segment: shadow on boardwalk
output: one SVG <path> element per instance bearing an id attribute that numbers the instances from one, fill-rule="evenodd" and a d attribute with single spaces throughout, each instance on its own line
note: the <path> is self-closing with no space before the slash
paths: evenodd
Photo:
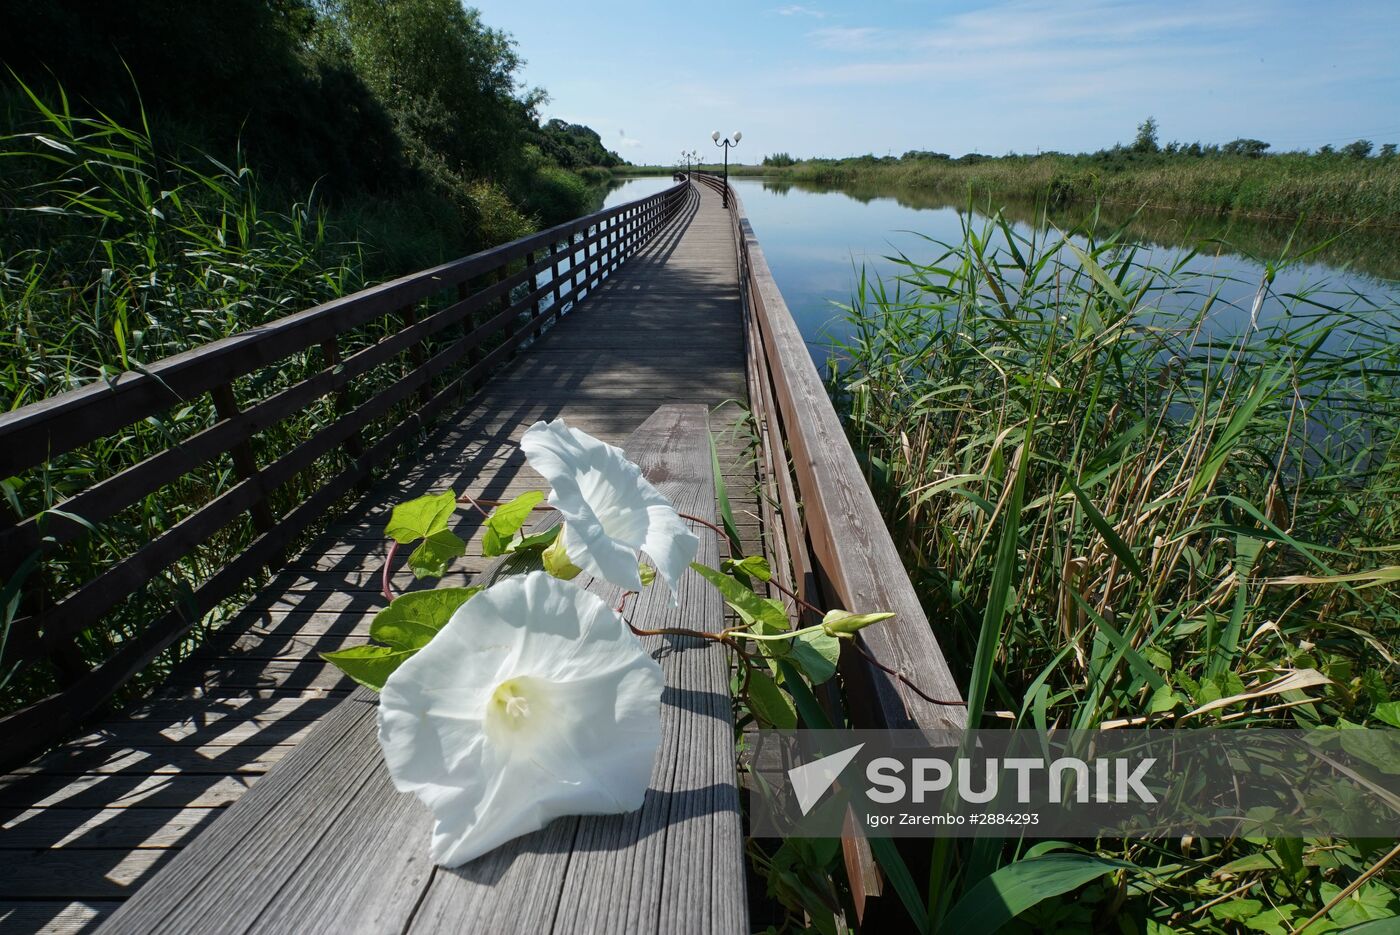
<path id="1" fill-rule="evenodd" d="M 353 686 L 317 654 L 364 641 L 372 615 L 384 605 L 378 581 L 385 550 L 381 533 L 393 502 L 447 488 L 497 500 L 544 484 L 526 467 L 515 442 L 534 420 L 560 418 L 616 444 L 666 402 L 718 403 L 745 397 L 743 346 L 732 236 L 717 194 L 698 190 L 678 217 L 453 415 L 391 479 L 379 485 L 282 570 L 232 622 L 175 673 L 163 691 L 0 782 L 0 847 L 7 869 L 0 877 L 0 927 L 8 931 L 83 931 L 94 926 L 289 751 Z M 459 511 L 456 531 L 470 542 L 468 557 L 442 584 L 463 583 L 481 567 L 478 514 Z M 394 583 L 399 591 L 425 586 L 400 573 Z"/>

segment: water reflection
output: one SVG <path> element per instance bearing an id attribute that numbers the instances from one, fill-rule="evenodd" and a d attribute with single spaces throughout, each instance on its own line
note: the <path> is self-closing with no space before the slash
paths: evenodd
<path id="1" fill-rule="evenodd" d="M 1314 223 L 1241 217 L 1228 214 L 1193 214 L 1171 209 L 1146 206 L 1102 205 L 1096 210 L 1083 206 L 1047 211 L 1035 202 L 999 199 L 1002 215 L 1013 222 L 1043 228 L 1048 224 L 1071 230 L 1092 221 L 1100 237 L 1122 228 L 1126 239 L 1166 247 L 1209 246 L 1256 261 L 1274 261 L 1289 253 L 1295 255 L 1305 248 L 1316 248 L 1309 259 L 1342 271 L 1352 271 L 1380 280 L 1400 280 L 1400 231 L 1390 227 Z M 901 207 L 919 211 L 970 211 L 983 217 L 992 214 L 992 201 L 987 198 L 953 199 L 942 193 L 913 189 L 864 186 L 834 187 L 762 178 L 763 191 L 781 197 L 793 190 L 826 195 L 840 195 L 867 205 L 876 200 L 892 200 Z"/>
<path id="2" fill-rule="evenodd" d="M 670 175 L 659 175 L 628 178 L 614 178 L 609 181 L 600 208 L 608 208 L 664 191 L 676 184 Z"/>
<path id="3" fill-rule="evenodd" d="M 1189 313 L 1211 300 L 1210 332 L 1224 336 L 1241 332 L 1256 315 L 1262 323 L 1287 318 L 1300 325 L 1309 316 L 1331 316 L 1330 308 L 1342 308 L 1352 323 L 1334 336 L 1333 345 L 1363 338 L 1368 330 L 1393 333 L 1400 289 L 1400 239 L 1385 231 L 1274 223 L 1162 211 L 1080 208 L 1046 214 L 1030 205 L 1011 202 L 1001 213 L 1018 236 L 1057 239 L 1048 224 L 1067 231 L 1092 230 L 1099 240 L 1123 227 L 1124 240 L 1144 244 L 1135 261 L 1173 272 L 1164 286 L 1143 299 L 1168 312 Z M 901 288 L 895 278 L 909 272 L 902 259 L 931 264 L 945 251 L 939 244 L 960 242 L 968 220 L 980 229 L 990 218 L 986 203 L 955 202 L 930 192 L 808 186 L 762 178 L 732 178 L 778 284 L 819 366 L 826 363 L 832 342 L 849 335 L 843 305 L 850 303 L 863 274 Z M 609 205 L 644 196 L 673 184 L 666 177 L 625 180 L 607 196 Z M 1277 259 L 1317 244 L 1323 245 L 1300 261 L 1278 268 Z"/>

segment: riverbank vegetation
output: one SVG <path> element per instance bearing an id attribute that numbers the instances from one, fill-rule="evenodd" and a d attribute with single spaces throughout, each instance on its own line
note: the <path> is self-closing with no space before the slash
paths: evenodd
<path id="1" fill-rule="evenodd" d="M 1215 283 L 1187 272 L 1188 256 L 1169 269 L 1145 266 L 1131 240 L 1090 225 L 1067 238 L 1045 225 L 1024 236 L 1003 219 L 968 216 L 962 242 L 931 245 L 929 258 L 906 259 L 893 282 L 860 282 L 830 386 L 949 661 L 965 682 L 973 725 L 1028 728 L 1400 726 L 1396 705 L 1400 620 L 1396 551 L 1400 542 L 1400 307 L 1324 293 L 1278 294 L 1272 280 L 1286 259 L 1271 264 L 1247 306 L 1222 315 Z M 1332 931 L 1400 913 L 1394 841 L 1182 839 L 1081 842 L 1081 847 L 1128 864 L 1088 887 L 1042 901 L 1020 918 L 1026 931 L 1291 932 L 1320 912 L 1308 932 Z M 1013 841 L 947 850 L 925 898 L 932 917 L 996 868 L 1028 856 Z"/>
<path id="2" fill-rule="evenodd" d="M 192 5 L 170 17 L 167 4 L 138 0 L 123 5 L 43 4 L 0 13 L 0 56 L 9 70 L 0 84 L 0 401 L 8 411 L 252 328 L 387 279 L 510 240 L 596 208 L 615 157 L 589 128 L 536 118 L 542 93 L 518 88 L 520 62 L 510 39 L 452 0 L 322 3 L 264 0 Z M 34 612 L 43 594 L 66 595 L 127 553 L 174 527 L 198 503 L 238 482 L 227 464 L 216 462 L 154 493 L 109 521 L 99 534 L 44 563 L 23 588 L 6 568 L 0 622 L 0 710 L 10 711 L 54 689 L 52 674 L 40 667 L 19 676 L 3 653 L 9 621 Z M 7 513 L 28 517 L 218 421 L 212 402 L 205 396 L 19 478 L 0 478 Z M 80 636 L 78 649 L 89 663 L 110 657 L 113 648 L 247 545 L 256 532 L 245 522 L 231 527 L 184 561 L 153 577 L 141 594 Z M 316 431 L 326 413 L 312 406 L 302 422 L 258 440 L 260 453 L 286 450 Z M 278 490 L 275 510 L 290 509 L 334 459 Z M 138 679 L 133 692 L 154 683 L 202 634 Z M 378 376 L 368 376 L 356 388 L 368 393 Z M 383 336 L 368 328 L 354 342 Z"/>
<path id="3" fill-rule="evenodd" d="M 988 217 L 998 214 L 1014 224 L 1041 226 L 1048 224 L 1068 230 L 1091 219 L 1101 235 L 1117 230 L 1137 244 L 1198 250 L 1202 257 L 1216 254 L 1241 256 L 1261 265 L 1302 243 L 1311 244 L 1305 263 L 1361 273 L 1379 280 L 1394 280 L 1400 270 L 1400 240 L 1394 229 L 1373 224 L 1341 224 L 1298 220 L 1271 222 L 1229 213 L 1206 213 L 1160 208 L 1118 206 L 1096 203 L 1091 210 L 1077 204 L 1055 208 L 1029 201 L 963 194 L 945 194 L 936 190 L 885 186 L 878 182 L 838 187 L 769 176 L 761 179 L 763 190 L 784 194 L 788 192 L 835 193 L 866 204 L 889 199 L 904 207 L 922 211 L 953 210 Z"/>
<path id="4" fill-rule="evenodd" d="M 1171 208 L 1269 218 L 1298 218 L 1320 222 L 1362 222 L 1384 227 L 1400 227 L 1400 163 L 1395 144 L 1376 145 L 1360 139 L 1338 149 L 1327 145 L 1314 152 L 1273 153 L 1265 141 L 1240 139 L 1222 145 L 1157 141 L 1157 125 L 1149 117 L 1133 142 L 1089 154 L 1040 153 L 995 157 L 974 153 L 955 158 L 939 152 L 913 151 L 897 156 L 795 160 L 785 152 L 766 157 L 761 166 L 730 166 L 730 174 L 764 174 L 800 183 L 848 187 L 880 187 L 887 191 L 928 191 L 956 199 L 974 197 L 1028 201 L 1054 208 L 1097 203 Z"/>
<path id="5" fill-rule="evenodd" d="M 46 151 L 27 131 L 42 133 L 44 120 L 27 89 L 48 107 L 102 118 L 112 125 L 141 129 L 157 158 L 206 169 L 217 163 L 255 174 L 264 205 L 310 201 L 341 238 L 361 242 L 368 277 L 381 278 L 425 267 L 587 212 L 599 203 L 607 168 L 622 161 L 587 127 L 538 119 L 546 92 L 521 86 L 521 60 L 513 40 L 453 0 L 335 0 L 243 0 L 183 7 L 176 17 L 158 0 L 139 0 L 122 5 L 63 2 L 12 7 L 0 15 L 0 60 L 6 68 L 0 110 L 9 150 Z M 7 208 L 20 207 L 34 159 L 1 171 Z"/>

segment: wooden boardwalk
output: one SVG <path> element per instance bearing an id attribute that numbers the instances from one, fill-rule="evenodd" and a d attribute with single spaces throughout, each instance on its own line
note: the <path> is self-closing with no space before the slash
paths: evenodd
<path id="1" fill-rule="evenodd" d="M 619 444 L 662 403 L 715 405 L 746 398 L 745 349 L 732 224 L 715 191 L 698 186 L 681 212 L 657 236 L 474 396 L 391 481 L 380 485 L 278 574 L 238 618 L 176 674 L 161 693 L 0 781 L 0 844 L 7 873 L 0 875 L 0 930 L 78 931 L 93 927 L 238 798 L 347 695 L 352 686 L 316 653 L 365 641 L 371 615 L 383 605 L 377 580 L 384 553 L 382 530 L 392 503 L 446 488 L 498 499 L 543 486 L 513 444 L 532 422 L 559 417 L 608 441 Z M 723 469 L 748 553 L 761 551 L 751 456 L 729 430 L 740 409 L 730 405 L 711 415 Z M 460 510 L 457 532 L 470 541 L 468 557 L 444 583 L 462 583 L 484 568 L 477 517 Z M 395 581 L 400 591 L 413 585 L 403 573 Z"/>

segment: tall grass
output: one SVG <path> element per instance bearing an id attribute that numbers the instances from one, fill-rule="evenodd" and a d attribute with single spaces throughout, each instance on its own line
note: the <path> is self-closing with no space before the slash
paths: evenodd
<path id="1" fill-rule="evenodd" d="M 905 160 L 883 163 L 872 160 L 810 160 L 785 169 L 766 168 L 763 172 L 794 181 L 828 185 L 878 185 L 895 189 L 935 191 L 960 199 L 970 191 L 999 200 L 1014 198 L 1044 202 L 1056 207 L 1097 202 L 1235 213 L 1245 216 L 1284 218 L 1302 217 L 1315 221 L 1370 221 L 1389 227 L 1400 225 L 1400 159 L 1358 159 L 1287 154 L 1256 159 L 1241 157 L 1162 157 L 1123 164 L 1101 163 L 1091 157 L 1051 156 L 1015 156 L 964 163 L 938 160 Z"/>
<path id="2" fill-rule="evenodd" d="M 455 177 L 460 198 L 444 199 L 417 188 L 391 200 L 362 193 L 325 208 L 314 190 L 296 198 L 265 189 L 241 157 L 228 163 L 199 153 L 178 157 L 159 143 L 144 120 L 134 127 L 106 115 L 77 114 L 60 90 L 51 103 L 19 83 L 3 101 L 10 123 L 25 129 L 0 135 L 0 399 L 8 410 L 129 371 L 351 293 L 375 281 L 527 235 L 542 216 L 574 216 L 601 201 L 601 192 L 568 171 L 541 164 L 533 168 L 550 179 L 526 215 L 495 182 Z M 45 663 L 20 670 L 5 651 L 8 623 L 60 600 L 239 481 L 227 454 L 123 510 L 81 538 L 47 555 L 11 603 L 16 569 L 0 570 L 0 711 L 13 710 L 55 689 L 61 682 Z M 212 426 L 219 418 L 209 397 L 202 395 L 10 478 L 0 478 L 1 508 L 21 519 L 59 508 L 68 497 Z M 256 532 L 246 516 L 152 579 L 77 640 L 82 663 L 95 664 L 204 582 L 251 542 Z M 328 397 L 250 439 L 256 462 L 266 465 L 338 418 L 336 399 Z M 263 399 L 326 367 L 325 350 L 317 347 L 240 378 L 232 388 L 238 406 Z M 345 452 L 335 450 L 273 493 L 269 508 L 279 517 L 349 465 Z M 406 363 L 393 359 L 356 378 L 349 395 L 362 400 L 402 378 Z M 341 335 L 339 353 L 346 357 L 389 334 L 401 321 L 390 315 Z M 412 403 L 405 403 L 360 430 L 367 445 L 401 422 Z M 205 627 L 146 673 L 131 689 L 157 683 L 171 663 L 202 638 Z M 429 354 L 453 340 L 446 331 L 427 340 Z M 453 370 L 438 376 L 439 386 L 459 373 Z"/>
<path id="3" fill-rule="evenodd" d="M 1223 327 L 1217 281 L 1188 274 L 1189 255 L 1167 269 L 1149 265 L 1146 251 L 1113 232 L 1099 239 L 1092 224 L 1067 235 L 1044 227 L 1024 234 L 1001 218 L 968 217 L 960 243 L 930 245 L 931 261 L 902 258 L 899 275 L 888 282 L 861 281 L 831 387 L 946 654 L 965 677 L 973 724 L 1028 727 L 1377 725 L 1376 707 L 1396 697 L 1400 591 L 1393 576 L 1400 544 L 1400 307 L 1321 293 L 1279 295 L 1271 285 L 1281 263 L 1271 264 L 1236 332 Z M 1393 843 L 1326 840 L 1305 843 L 1099 841 L 1099 849 L 1153 871 L 1043 904 L 1038 913 L 1075 910 L 1093 930 L 1133 930 L 1248 931 L 1242 920 L 1285 906 L 1273 920 L 1283 932 L 1308 917 Z M 928 894 L 933 911 L 1017 851 L 970 847 Z M 1389 890 L 1398 881 L 1393 867 L 1368 884 L 1380 905 L 1400 909 Z M 1296 672 L 1312 687 L 1274 691 L 1269 684 Z"/>
<path id="4" fill-rule="evenodd" d="M 358 244 L 337 239 L 312 196 L 270 211 L 250 169 L 207 158 L 201 166 L 172 161 L 161 154 L 146 127 L 130 128 L 108 118 L 75 115 L 61 95 L 53 108 L 31 97 L 42 123 L 32 131 L 0 136 L 0 346 L 0 393 L 7 410 L 130 370 L 360 289 L 365 258 Z M 88 537 L 58 551 L 25 585 L 22 602 L 7 612 L 32 613 L 167 529 L 238 480 L 226 455 L 118 514 Z M 67 497 L 212 425 L 218 417 L 207 397 L 200 397 L 47 462 L 40 467 L 1 481 L 8 510 L 23 518 L 57 506 Z M 201 582 L 250 541 L 254 532 L 248 522 L 233 525 L 152 581 L 77 643 L 89 664 L 105 658 L 144 621 Z M 41 665 L 12 678 L 14 664 L 0 656 L 1 709 L 11 709 L 55 688 L 53 674 Z M 312 354 L 289 360 L 273 372 L 253 374 L 233 387 L 242 399 L 288 384 L 319 365 Z M 259 456 L 282 448 L 333 413 L 315 405 L 284 429 L 267 433 L 254 443 Z M 315 469 L 282 490 L 273 508 L 285 509 L 314 487 Z"/>

